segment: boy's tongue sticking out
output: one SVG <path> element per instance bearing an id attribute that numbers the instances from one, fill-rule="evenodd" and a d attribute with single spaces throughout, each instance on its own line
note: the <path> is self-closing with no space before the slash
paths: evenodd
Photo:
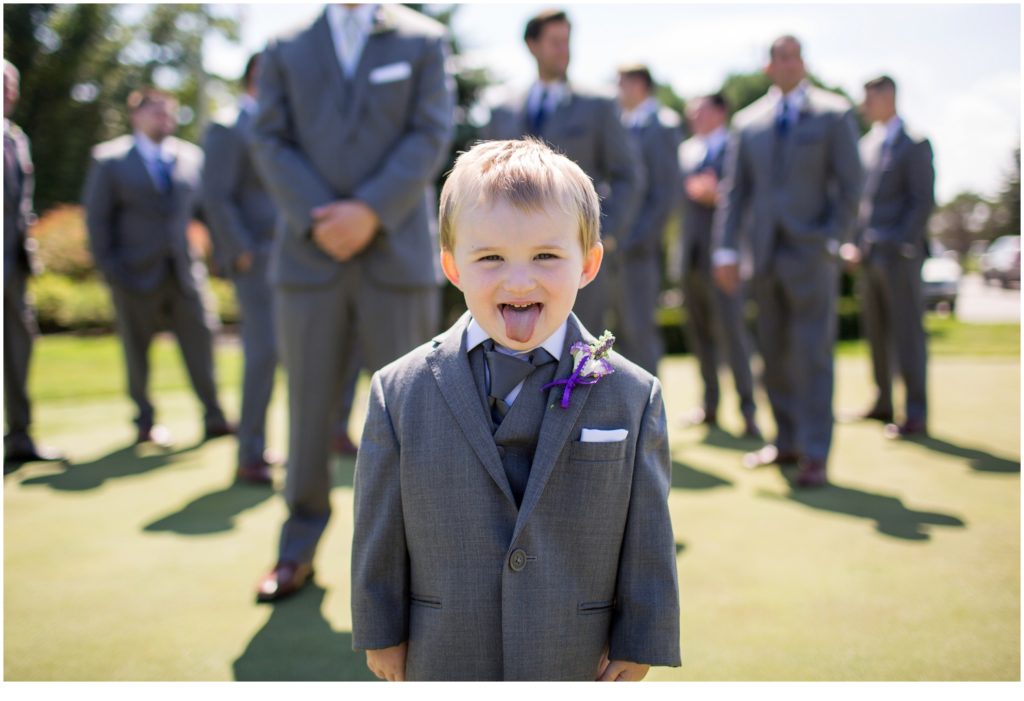
<path id="1" fill-rule="evenodd" d="M 525 305 L 519 305 L 505 304 L 499 305 L 505 324 L 506 333 L 507 337 L 515 341 L 523 343 L 528 342 L 533 336 L 542 306 L 538 303 L 530 303 Z"/>

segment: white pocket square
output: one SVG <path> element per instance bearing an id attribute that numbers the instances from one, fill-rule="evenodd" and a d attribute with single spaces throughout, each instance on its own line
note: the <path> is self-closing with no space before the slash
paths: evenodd
<path id="1" fill-rule="evenodd" d="M 369 74 L 368 79 L 371 84 L 380 84 L 398 81 L 408 78 L 412 72 L 410 64 L 406 61 L 402 61 L 381 66 L 374 69 Z"/>
<path id="2" fill-rule="evenodd" d="M 628 435 L 628 429 L 612 429 L 608 430 L 602 429 L 593 429 L 583 428 L 580 440 L 582 442 L 593 442 L 597 443 L 606 442 L 617 442 L 625 440 Z"/>

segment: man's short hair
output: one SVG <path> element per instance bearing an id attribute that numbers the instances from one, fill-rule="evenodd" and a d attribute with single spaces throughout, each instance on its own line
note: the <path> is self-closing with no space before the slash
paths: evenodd
<path id="1" fill-rule="evenodd" d="M 479 142 L 468 151 L 459 155 L 443 187 L 440 198 L 439 221 L 441 249 L 447 251 L 454 251 L 457 219 L 465 207 L 490 207 L 500 201 L 524 212 L 535 212 L 554 207 L 577 218 L 581 244 L 585 254 L 600 241 L 600 201 L 590 177 L 571 159 L 555 151 L 542 141 L 531 138 L 520 140 L 492 141 Z"/>
<path id="2" fill-rule="evenodd" d="M 779 46 L 784 43 L 795 43 L 802 57 L 802 44 L 794 35 L 783 35 L 774 40 L 771 45 L 769 51 L 769 59 L 775 59 L 775 54 Z"/>
<path id="3" fill-rule="evenodd" d="M 707 102 L 712 105 L 717 109 L 727 114 L 729 113 L 729 106 L 728 101 L 721 92 L 714 93 L 702 96 L 698 99 Z"/>
<path id="4" fill-rule="evenodd" d="M 896 90 L 896 85 L 894 80 L 888 75 L 883 75 L 866 82 L 864 85 L 865 90 L 883 90 L 890 91 L 895 94 Z"/>
<path id="5" fill-rule="evenodd" d="M 619 67 L 618 72 L 620 76 L 639 79 L 643 81 L 649 91 L 654 87 L 654 81 L 649 69 L 645 64 L 638 63 L 626 64 Z"/>
<path id="6" fill-rule="evenodd" d="M 132 91 L 128 97 L 126 103 L 131 114 L 155 102 L 162 101 L 169 101 L 178 104 L 178 99 L 172 94 L 164 90 L 154 87 L 148 86 Z"/>
<path id="7" fill-rule="evenodd" d="M 251 87 L 256 71 L 258 67 L 261 54 L 258 52 L 251 55 L 248 60 L 245 67 L 242 78 L 242 87 L 247 90 Z"/>
<path id="8" fill-rule="evenodd" d="M 569 20 L 565 11 L 556 9 L 549 9 L 540 12 L 529 20 L 524 31 L 524 40 L 528 42 L 539 39 L 545 25 L 556 22 L 564 22 L 569 24 Z"/>

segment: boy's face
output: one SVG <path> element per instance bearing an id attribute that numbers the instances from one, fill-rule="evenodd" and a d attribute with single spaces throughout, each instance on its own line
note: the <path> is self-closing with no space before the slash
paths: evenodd
<path id="1" fill-rule="evenodd" d="M 599 242 L 585 255 L 581 246 L 577 218 L 552 207 L 538 212 L 524 212 L 500 201 L 489 207 L 468 209 L 460 214 L 456 227 L 454 251 L 442 251 L 441 262 L 447 278 L 463 292 L 469 310 L 477 322 L 499 344 L 514 350 L 529 350 L 538 346 L 560 327 L 569 315 L 579 290 L 597 276 L 604 250 Z"/>

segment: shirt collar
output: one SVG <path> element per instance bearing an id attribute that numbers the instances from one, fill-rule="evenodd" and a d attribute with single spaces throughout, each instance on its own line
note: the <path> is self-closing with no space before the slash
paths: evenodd
<path id="1" fill-rule="evenodd" d="M 808 82 L 805 78 L 791 91 L 784 96 L 779 86 L 773 85 L 769 88 L 768 94 L 776 103 L 775 112 L 781 112 L 783 100 L 787 103 L 791 111 L 798 113 L 802 111 L 806 103 L 807 99 Z"/>
<path id="2" fill-rule="evenodd" d="M 659 103 L 655 97 L 651 96 L 631 110 L 624 110 L 622 113 L 622 124 L 628 128 L 644 125 L 650 116 L 656 113 L 659 107 Z"/>
<path id="3" fill-rule="evenodd" d="M 326 9 L 327 19 L 334 36 L 340 36 L 346 18 L 351 15 L 355 20 L 363 37 L 367 36 L 372 30 L 378 8 L 377 4 L 361 4 L 351 9 L 335 3 L 330 3 Z"/>
<path id="4" fill-rule="evenodd" d="M 546 83 L 539 80 L 532 85 L 528 96 L 527 105 L 528 112 L 533 113 L 538 109 L 540 100 L 542 94 L 546 89 L 545 108 L 545 112 L 552 112 L 557 105 L 562 101 L 568 92 L 568 87 L 566 81 L 557 81 Z"/>
<path id="5" fill-rule="evenodd" d="M 172 160 L 171 156 L 163 146 L 163 144 L 158 144 L 141 132 L 137 131 L 134 134 L 135 144 L 143 158 L 147 162 L 151 161 L 162 160 L 168 162 Z"/>
<path id="6" fill-rule="evenodd" d="M 238 106 L 240 110 L 249 113 L 255 113 L 258 103 L 258 101 L 251 95 L 247 93 L 242 93 L 238 100 Z"/>
<path id="7" fill-rule="evenodd" d="M 885 132 L 885 141 L 890 143 L 894 142 L 903 125 L 901 118 L 897 115 L 895 115 L 887 121 L 884 126 Z"/>
<path id="8" fill-rule="evenodd" d="M 540 345 L 557 360 L 560 360 L 567 332 L 568 319 L 544 341 Z M 485 341 L 492 337 L 479 325 L 475 319 L 471 319 L 466 331 L 466 347 L 467 353 Z M 510 353 L 514 355 L 528 354 L 537 348 L 526 351 Z M 496 344 L 496 349 L 508 351 L 502 347 Z"/>
<path id="9" fill-rule="evenodd" d="M 708 153 L 717 153 L 726 143 L 728 139 L 728 131 L 727 126 L 723 125 L 713 131 L 699 138 L 704 142 Z"/>

